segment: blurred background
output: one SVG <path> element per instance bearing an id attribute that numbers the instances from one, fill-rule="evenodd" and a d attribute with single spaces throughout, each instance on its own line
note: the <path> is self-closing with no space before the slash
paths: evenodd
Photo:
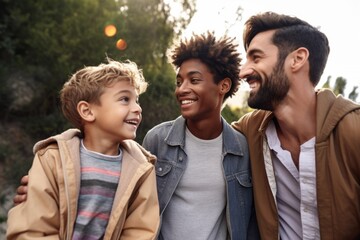
<path id="1" fill-rule="evenodd" d="M 195 31 L 215 30 L 241 39 L 244 12 L 248 3 L 240 1 L 223 1 L 233 4 L 230 6 L 215 6 L 214 14 L 203 0 L 199 0 L 199 6 L 196 0 L 43 0 L 22 1 L 0 0 L 0 173 L 0 239 L 4 238 L 7 211 L 12 206 L 12 198 L 21 178 L 30 168 L 33 158 L 32 147 L 36 141 L 61 132 L 70 127 L 60 112 L 59 103 L 59 90 L 72 73 L 85 66 L 97 65 L 105 61 L 106 56 L 116 60 L 130 59 L 138 64 L 150 84 L 147 92 L 140 96 L 140 103 L 143 109 L 143 121 L 138 129 L 136 141 L 141 142 L 146 132 L 158 123 L 176 118 L 179 114 L 178 107 L 173 95 L 175 79 L 174 69 L 168 62 L 167 51 L 175 41 Z M 227 121 L 232 122 L 251 110 L 246 104 L 247 88 L 243 85 L 236 96 L 226 104 L 222 113 Z M 347 79 L 340 76 L 327 76 L 322 85 L 333 89 L 356 102 L 358 94 L 357 86 L 353 85 L 346 89 Z M 205 24 L 210 19 L 221 27 L 220 31 Z M 234 27 L 239 26 L 234 33 Z"/>

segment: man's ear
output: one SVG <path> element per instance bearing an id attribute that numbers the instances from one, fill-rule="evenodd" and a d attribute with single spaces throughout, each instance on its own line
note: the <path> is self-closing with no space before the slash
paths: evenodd
<path id="1" fill-rule="evenodd" d="M 77 110 L 79 114 L 84 121 L 91 122 L 95 120 L 95 115 L 93 111 L 92 112 L 91 104 L 85 101 L 80 101 L 77 105 Z"/>
<path id="2" fill-rule="evenodd" d="M 224 96 L 228 91 L 229 93 L 232 83 L 230 78 L 224 78 L 224 79 L 220 81 L 219 85 L 220 89 L 220 91 Z"/>
<path id="3" fill-rule="evenodd" d="M 304 48 L 305 47 L 301 47 L 295 50 L 291 53 L 292 57 L 291 68 L 295 71 L 296 71 L 303 67 L 308 61 L 309 56 L 309 52 L 308 49 Z"/>

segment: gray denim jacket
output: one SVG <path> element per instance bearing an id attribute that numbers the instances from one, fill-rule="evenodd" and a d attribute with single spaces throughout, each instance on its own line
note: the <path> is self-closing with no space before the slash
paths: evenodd
<path id="1" fill-rule="evenodd" d="M 258 231 L 254 207 L 250 165 L 248 147 L 245 137 L 234 129 L 222 118 L 223 128 L 223 171 L 226 179 L 227 205 L 226 213 L 228 230 L 232 240 L 249 239 L 259 239 Z M 162 215 L 168 204 L 184 172 L 187 165 L 187 155 L 184 150 L 185 142 L 185 131 L 186 127 L 184 118 L 181 116 L 172 121 L 161 123 L 150 130 L 146 135 L 143 142 L 143 146 L 153 154 L 157 156 L 156 168 L 157 182 L 157 186 L 160 208 L 160 214 Z"/>

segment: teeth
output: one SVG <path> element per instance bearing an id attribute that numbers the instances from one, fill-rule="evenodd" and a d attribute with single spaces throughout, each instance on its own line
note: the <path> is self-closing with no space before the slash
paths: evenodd
<path id="1" fill-rule="evenodd" d="M 194 102 L 196 101 L 190 100 L 184 100 L 180 102 L 182 103 L 180 104 L 189 104 Z"/>
<path id="2" fill-rule="evenodd" d="M 137 121 L 129 120 L 131 121 L 126 121 L 127 123 L 136 125 L 137 123 Z"/>
<path id="3" fill-rule="evenodd" d="M 257 81 L 253 81 L 249 83 L 249 87 L 252 89 L 256 88 L 258 86 L 258 82 Z"/>

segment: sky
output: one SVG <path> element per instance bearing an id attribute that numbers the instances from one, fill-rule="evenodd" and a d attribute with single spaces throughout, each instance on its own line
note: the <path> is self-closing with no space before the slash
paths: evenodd
<path id="1" fill-rule="evenodd" d="M 242 43 L 242 31 L 244 23 L 249 17 L 260 12 L 271 11 L 298 17 L 317 27 L 328 36 L 330 47 L 330 53 L 324 73 L 317 87 L 321 87 L 330 75 L 332 87 L 337 77 L 344 77 L 347 81 L 345 95 L 347 96 L 354 86 L 358 86 L 358 92 L 360 92 L 360 25 L 360 1 L 356 0 L 331 1 L 327 0 L 305 0 L 301 1 L 279 0 L 197 0 L 197 11 L 186 30 L 184 36 L 189 36 L 192 32 L 201 33 L 208 30 L 213 31 L 220 36 L 224 34 L 226 29 L 228 29 L 228 35 L 236 38 L 240 46 L 240 51 L 244 60 L 245 54 Z M 234 24 L 235 20 L 234 13 L 240 5 L 242 8 L 242 19 Z"/>

